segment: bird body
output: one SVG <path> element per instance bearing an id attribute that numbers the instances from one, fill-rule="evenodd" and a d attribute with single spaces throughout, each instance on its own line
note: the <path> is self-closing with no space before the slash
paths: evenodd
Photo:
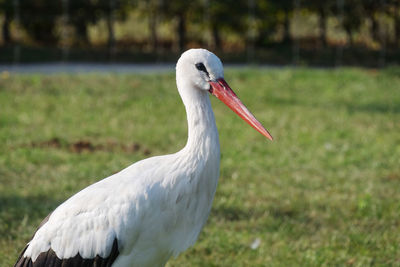
<path id="1" fill-rule="evenodd" d="M 178 90 L 185 105 L 188 123 L 188 141 L 183 149 L 174 154 L 153 157 L 137 162 L 121 171 L 86 188 L 74 195 L 54 210 L 39 228 L 17 261 L 16 266 L 57 266 L 62 262 L 66 266 L 164 266 L 170 257 L 178 254 L 194 244 L 209 215 L 219 176 L 220 150 L 218 134 L 209 97 L 210 83 L 223 76 L 222 64 L 214 54 L 202 49 L 193 49 L 184 53 L 177 64 L 177 80 Z M 207 66 L 206 71 L 199 72 L 198 61 Z M 210 87 L 218 89 L 216 85 Z"/>

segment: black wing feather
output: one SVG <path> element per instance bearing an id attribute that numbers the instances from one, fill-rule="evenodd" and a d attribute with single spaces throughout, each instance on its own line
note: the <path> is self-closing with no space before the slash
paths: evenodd
<path id="1" fill-rule="evenodd" d="M 58 258 L 55 252 L 51 249 L 45 252 L 40 253 L 37 259 L 33 263 L 31 258 L 23 256 L 25 252 L 28 247 L 28 244 L 21 253 L 14 267 L 110 267 L 119 255 L 118 242 L 115 238 L 113 244 L 109 257 L 103 258 L 98 255 L 94 258 L 88 259 L 82 258 L 79 253 L 75 256 L 71 258 L 63 259 Z M 40 229 L 48 220 L 51 214 L 51 212 L 41 223 L 36 231 Z"/>
<path id="2" fill-rule="evenodd" d="M 109 256 L 105 258 L 103 258 L 98 255 L 94 258 L 88 259 L 82 258 L 79 253 L 75 256 L 71 258 L 63 259 L 59 259 L 54 251 L 51 249 L 45 252 L 40 253 L 37 259 L 33 263 L 31 258 L 27 257 L 23 257 L 23 253 L 24 253 L 27 247 L 25 248 L 20 257 L 14 267 L 110 267 L 116 259 L 119 254 L 118 245 L 117 239 L 114 240 L 111 252 Z"/>

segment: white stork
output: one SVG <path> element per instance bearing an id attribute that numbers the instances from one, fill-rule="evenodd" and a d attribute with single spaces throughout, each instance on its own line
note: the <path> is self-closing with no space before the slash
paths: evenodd
<path id="1" fill-rule="evenodd" d="M 164 266 L 171 256 L 175 256 L 194 244 L 209 215 L 219 176 L 220 148 L 218 134 L 208 92 L 217 97 L 260 133 L 272 140 L 271 136 L 241 102 L 225 81 L 222 64 L 218 57 L 205 49 L 191 49 L 182 54 L 176 65 L 176 78 L 178 90 L 186 109 L 188 125 L 188 140 L 184 148 L 175 154 L 153 157 L 137 162 L 121 171 L 85 188 L 71 197 L 55 209 L 40 225 L 33 237 L 21 254 L 15 266 L 44 266 L 48 267 L 57 266 Z"/>

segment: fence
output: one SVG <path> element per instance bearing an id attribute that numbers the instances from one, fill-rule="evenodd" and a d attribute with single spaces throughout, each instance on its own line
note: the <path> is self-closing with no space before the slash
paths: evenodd
<path id="1" fill-rule="evenodd" d="M 33 0 L 12 0 L 12 4 L 3 4 L 1 9 L 3 16 L 3 30 L 0 61 L 18 64 L 24 62 L 59 61 L 145 62 L 174 61 L 179 53 L 186 48 L 199 46 L 219 51 L 225 61 L 236 62 L 304 65 L 357 65 L 382 67 L 388 64 L 398 64 L 400 60 L 400 2 L 387 0 L 331 0 L 323 1 L 303 0 L 269 1 L 265 0 L 221 1 L 201 0 L 188 2 L 184 1 L 146 0 L 100 0 L 95 2 L 90 0 L 67 0 L 45 1 L 38 3 Z"/>

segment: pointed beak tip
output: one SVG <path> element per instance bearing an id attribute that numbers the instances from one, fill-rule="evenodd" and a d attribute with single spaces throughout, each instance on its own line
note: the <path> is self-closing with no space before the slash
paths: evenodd
<path id="1" fill-rule="evenodd" d="M 271 141 L 275 140 L 274 139 L 271 134 L 267 131 L 261 134 L 263 135 L 268 139 Z"/>
<path id="2" fill-rule="evenodd" d="M 264 136 L 273 142 L 273 138 L 272 136 L 251 113 L 244 105 L 229 86 L 223 78 L 221 78 L 216 81 L 210 81 L 210 87 L 209 92 L 220 100 L 224 103 L 245 121 L 251 126 Z"/>

